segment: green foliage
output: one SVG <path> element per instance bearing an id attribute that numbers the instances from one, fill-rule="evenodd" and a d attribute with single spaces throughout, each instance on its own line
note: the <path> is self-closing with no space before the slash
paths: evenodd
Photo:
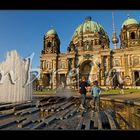
<path id="1" fill-rule="evenodd" d="M 44 94 L 55 95 L 56 91 L 56 89 L 43 89 L 43 91 L 37 90 L 39 91 L 35 91 L 34 89 L 33 93 L 34 95 L 39 94 Z M 110 90 L 105 90 L 100 93 L 104 94 L 119 94 L 120 93 L 120 89 L 108 89 Z M 140 89 L 124 89 L 124 94 L 135 93 L 140 93 Z M 87 94 L 90 95 L 91 93 L 90 89 L 88 92 L 87 90 Z"/>
<path id="2" fill-rule="evenodd" d="M 37 90 L 33 90 L 33 94 L 55 94 L 56 90 L 54 89 L 44 89 L 41 91 L 39 90 L 35 91 Z"/>
<path id="3" fill-rule="evenodd" d="M 102 90 L 102 94 L 119 94 L 120 93 L 120 89 L 111 89 L 103 91 Z M 140 89 L 122 89 L 124 90 L 124 94 L 133 93 L 140 93 Z"/>

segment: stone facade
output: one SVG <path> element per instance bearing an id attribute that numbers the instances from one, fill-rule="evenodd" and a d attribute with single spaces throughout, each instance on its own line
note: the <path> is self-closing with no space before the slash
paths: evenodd
<path id="1" fill-rule="evenodd" d="M 115 42 L 115 39 L 113 35 L 114 50 L 109 47 L 110 44 L 109 37 L 101 25 L 91 20 L 91 17 L 87 17 L 84 23 L 79 26 L 75 31 L 70 42 L 66 53 L 60 53 L 60 41 L 58 35 L 56 31 L 52 29 L 48 31 L 44 37 L 44 47 L 41 53 L 40 63 L 41 75 L 41 79 L 44 87 L 56 88 L 62 85 L 78 87 L 78 83 L 82 76 L 85 76 L 90 83 L 95 80 L 99 80 L 99 85 L 103 87 L 114 87 L 119 85 L 117 84 L 123 83 L 126 88 L 137 87 L 135 86 L 140 86 L 140 79 L 139 81 L 140 73 L 140 25 L 135 19 L 131 18 L 126 19 L 122 26 L 120 33 L 120 48 L 117 48 L 116 45 L 118 41 Z"/>

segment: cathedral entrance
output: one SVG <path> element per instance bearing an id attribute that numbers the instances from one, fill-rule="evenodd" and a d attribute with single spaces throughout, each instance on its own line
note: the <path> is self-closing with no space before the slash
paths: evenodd
<path id="1" fill-rule="evenodd" d="M 93 64 L 91 60 L 87 60 L 83 62 L 80 66 L 79 75 L 80 80 L 81 79 L 83 75 L 86 79 L 86 80 L 90 80 L 91 76 L 91 72 L 92 66 Z"/>
<path id="2" fill-rule="evenodd" d="M 140 86 L 140 71 L 135 71 L 134 73 L 134 77 L 135 83 L 134 81 L 135 85 L 136 86 Z"/>
<path id="3" fill-rule="evenodd" d="M 66 79 L 65 74 L 60 74 L 60 85 L 65 86 L 66 84 Z"/>
<path id="4" fill-rule="evenodd" d="M 113 72 L 112 73 L 113 83 L 113 87 L 116 88 L 119 84 L 119 79 L 120 73 L 115 71 Z"/>
<path id="5" fill-rule="evenodd" d="M 43 83 L 44 87 L 49 87 L 50 85 L 50 74 L 44 74 L 43 77 L 42 81 L 43 79 Z"/>

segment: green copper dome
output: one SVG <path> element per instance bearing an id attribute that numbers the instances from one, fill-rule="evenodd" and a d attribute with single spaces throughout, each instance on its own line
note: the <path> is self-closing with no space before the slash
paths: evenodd
<path id="1" fill-rule="evenodd" d="M 91 17 L 86 17 L 84 23 L 78 26 L 74 32 L 73 37 L 71 38 L 73 38 L 79 35 L 87 32 L 88 33 L 95 33 L 96 32 L 105 33 L 103 27 L 98 23 L 94 21 L 92 21 Z"/>
<path id="2" fill-rule="evenodd" d="M 57 35 L 57 33 L 54 29 L 50 29 L 45 35 L 46 36 L 53 35 Z"/>
<path id="3" fill-rule="evenodd" d="M 124 25 L 125 26 L 133 24 L 140 24 L 137 22 L 138 21 L 133 18 L 129 17 L 123 22 L 122 27 L 122 29 Z"/>

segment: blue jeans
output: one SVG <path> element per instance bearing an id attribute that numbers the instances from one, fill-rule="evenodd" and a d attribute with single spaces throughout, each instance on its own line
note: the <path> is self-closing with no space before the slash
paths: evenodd
<path id="1" fill-rule="evenodd" d="M 99 112 L 100 104 L 100 97 L 93 97 L 93 101 L 95 110 L 98 110 Z"/>
<path id="2" fill-rule="evenodd" d="M 81 103 L 83 106 L 84 108 L 86 101 L 86 94 L 81 94 Z"/>

